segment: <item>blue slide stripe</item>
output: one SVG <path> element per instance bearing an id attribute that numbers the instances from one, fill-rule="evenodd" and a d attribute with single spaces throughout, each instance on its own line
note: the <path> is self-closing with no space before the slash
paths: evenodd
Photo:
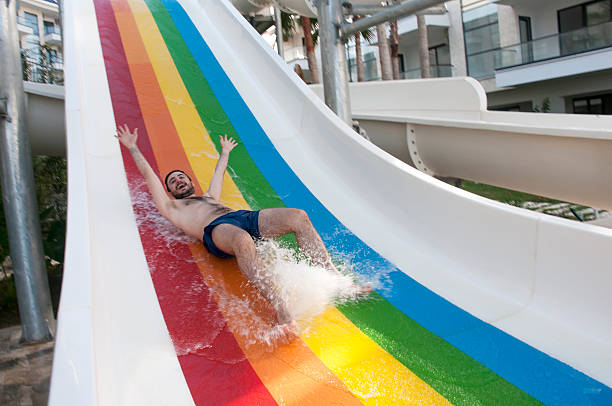
<path id="1" fill-rule="evenodd" d="M 356 237 L 325 208 L 300 181 L 276 150 L 224 71 L 180 4 L 174 0 L 161 0 L 167 9 L 201 70 L 252 158 L 271 185 L 288 207 L 297 207 L 305 209 L 328 247 L 340 247 L 344 253 L 350 253 L 355 270 L 367 276 L 369 270 L 394 269 L 388 274 L 394 289 L 378 292 L 386 299 L 406 315 L 540 401 L 549 404 L 612 404 L 612 389 L 464 311 L 410 278 Z"/>

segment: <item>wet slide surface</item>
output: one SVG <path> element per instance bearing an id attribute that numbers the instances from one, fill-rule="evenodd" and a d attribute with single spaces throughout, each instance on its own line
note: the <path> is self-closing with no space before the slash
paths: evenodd
<path id="1" fill-rule="evenodd" d="M 335 260 L 349 258 L 353 269 L 366 279 L 379 278 L 379 289 L 366 300 L 338 305 L 309 321 L 309 330 L 287 345 L 274 339 L 274 315 L 270 305 L 243 279 L 234 260 L 222 260 L 210 255 L 201 245 L 179 235 L 157 215 L 140 174 L 124 148 L 122 152 L 142 244 L 164 318 L 194 404 L 432 404 L 611 404 L 612 389 L 467 313 L 410 278 L 360 240 L 322 205 L 300 180 L 274 146 L 182 6 L 175 0 L 93 0 L 116 123 L 139 129 L 139 147 L 161 177 L 174 168 L 185 169 L 196 185 L 196 194 L 205 191 L 214 170 L 220 146 L 217 135 L 229 134 L 240 144 L 231 154 L 221 202 L 235 209 L 259 209 L 271 207 L 298 207 L 306 210 Z"/>

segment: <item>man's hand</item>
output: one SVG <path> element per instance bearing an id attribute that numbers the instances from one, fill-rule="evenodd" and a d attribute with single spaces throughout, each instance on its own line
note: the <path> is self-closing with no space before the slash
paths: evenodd
<path id="1" fill-rule="evenodd" d="M 138 137 L 137 129 L 136 127 L 132 133 L 126 123 L 122 126 L 117 127 L 117 134 L 116 136 L 123 145 L 130 150 L 131 150 L 137 146 L 136 142 Z"/>
<path id="2" fill-rule="evenodd" d="M 238 145 L 238 144 L 232 137 L 228 137 L 226 133 L 224 136 L 219 135 L 220 141 L 220 143 L 222 147 L 222 154 L 224 153 L 229 154 L 229 153 L 232 149 Z"/>

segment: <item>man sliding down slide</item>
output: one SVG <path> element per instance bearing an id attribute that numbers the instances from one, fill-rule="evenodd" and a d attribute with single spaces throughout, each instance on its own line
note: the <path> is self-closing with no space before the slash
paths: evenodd
<path id="1" fill-rule="evenodd" d="M 270 239 L 294 233 L 300 248 L 314 264 L 338 273 L 320 237 L 311 223 L 305 211 L 293 208 L 270 208 L 257 211 L 240 210 L 236 211 L 218 202 L 221 195 L 223 179 L 228 163 L 230 151 L 238 144 L 230 137 L 220 136 L 222 150 L 207 192 L 201 196 L 195 196 L 193 183 L 187 174 L 180 170 L 173 170 L 165 176 L 165 187 L 175 200 L 169 198 L 161 182 L 137 146 L 137 129 L 130 131 L 127 125 L 118 127 L 118 139 L 130 152 L 139 170 L 144 177 L 155 204 L 161 215 L 187 234 L 201 241 L 210 253 L 222 258 L 236 258 L 240 270 L 249 281 L 277 308 L 279 324 L 287 334 L 295 334 L 296 324 L 283 304 L 270 280 L 262 276 L 264 266 L 257 255 L 254 241 L 261 239 Z M 364 295 L 372 289 L 368 286 L 364 286 L 357 290 Z"/>

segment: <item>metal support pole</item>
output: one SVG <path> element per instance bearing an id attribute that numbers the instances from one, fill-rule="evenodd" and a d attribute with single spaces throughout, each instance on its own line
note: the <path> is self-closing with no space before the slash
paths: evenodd
<path id="1" fill-rule="evenodd" d="M 13 264 L 19 310 L 22 326 L 22 339 L 29 342 L 45 341 L 51 339 L 55 331 L 55 325 L 45 264 L 34 184 L 30 143 L 25 126 L 25 101 L 19 49 L 16 13 L 16 0 L 0 0 L 0 90 L 0 100 L 4 99 L 3 114 L 0 114 L 0 155 L 2 194 L 11 255 Z"/>
<path id="2" fill-rule="evenodd" d="M 349 37 L 357 32 L 361 32 L 371 27 L 387 21 L 399 19 L 405 16 L 411 15 L 433 6 L 443 3 L 449 0 L 411 0 L 395 6 L 386 7 L 386 9 L 382 11 L 352 23 L 343 23 L 340 28 L 340 35 L 342 39 L 348 39 Z"/>
<path id="3" fill-rule="evenodd" d="M 278 1 L 274 1 L 274 15 L 276 28 L 276 32 L 277 50 L 279 55 L 284 59 L 284 48 L 283 44 L 284 40 L 283 37 L 282 24 L 282 20 L 281 11 L 279 6 Z"/>
<path id="4" fill-rule="evenodd" d="M 348 71 L 345 42 L 340 37 L 339 29 L 343 21 L 342 7 L 339 0 L 319 0 L 317 6 L 320 37 L 321 56 L 323 72 L 323 79 L 325 102 L 336 114 L 348 124 L 352 126 L 352 119 L 349 92 L 348 79 Z"/>

